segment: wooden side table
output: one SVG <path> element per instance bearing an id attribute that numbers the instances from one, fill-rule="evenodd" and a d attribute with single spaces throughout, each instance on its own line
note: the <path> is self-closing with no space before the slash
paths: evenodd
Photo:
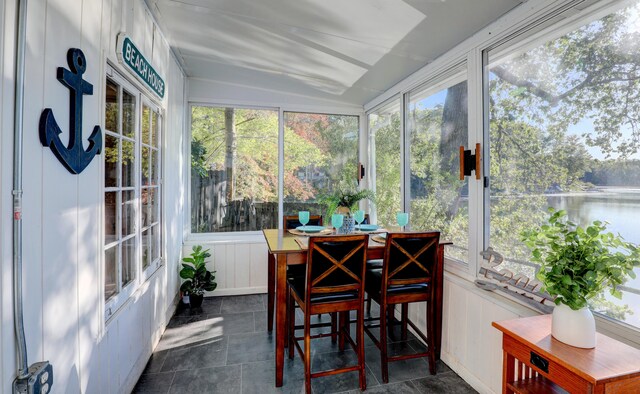
<path id="1" fill-rule="evenodd" d="M 491 323 L 503 333 L 503 376 L 502 393 L 577 393 L 624 394 L 640 393 L 640 350 L 627 345 L 601 334 L 597 334 L 595 349 L 584 349 L 573 347 L 558 341 L 551 336 L 551 314 Z"/>

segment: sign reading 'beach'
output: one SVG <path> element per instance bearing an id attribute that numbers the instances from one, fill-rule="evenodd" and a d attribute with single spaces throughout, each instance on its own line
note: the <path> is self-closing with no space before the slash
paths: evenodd
<path id="1" fill-rule="evenodd" d="M 118 35 L 118 57 L 121 63 L 126 66 L 143 82 L 162 99 L 164 96 L 165 84 L 163 80 L 134 44 L 129 37 L 122 33 Z"/>

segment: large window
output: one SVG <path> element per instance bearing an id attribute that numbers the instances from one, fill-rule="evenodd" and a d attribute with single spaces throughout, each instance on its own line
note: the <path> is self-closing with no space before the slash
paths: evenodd
<path id="1" fill-rule="evenodd" d="M 498 48 L 488 53 L 489 111 L 490 181 L 489 244 L 506 258 L 508 270 L 532 277 L 538 267 L 529 263 L 529 251 L 519 242 L 519 233 L 545 220 L 548 206 L 567 210 L 570 220 L 584 226 L 594 220 L 607 221 L 612 232 L 619 233 L 628 241 L 640 244 L 640 232 L 635 222 L 640 212 L 640 141 L 638 129 L 640 125 L 640 46 L 639 2 L 596 20 L 591 20 L 567 33 L 524 47 Z M 591 301 L 591 309 L 640 328 L 640 275 L 624 284 L 622 300 L 606 294 Z"/>
<path id="2" fill-rule="evenodd" d="M 107 304 L 106 319 L 130 296 L 139 281 L 159 266 L 161 249 L 160 210 L 161 183 L 160 146 L 161 117 L 158 109 L 144 98 L 140 92 L 109 67 L 109 75 L 106 80 L 105 99 L 104 156 L 104 224 L 104 291 Z"/>
<path id="3" fill-rule="evenodd" d="M 284 215 L 296 214 L 300 210 L 308 210 L 313 214 L 325 214 L 323 207 L 318 204 L 318 199 L 339 189 L 356 189 L 356 172 L 358 156 L 359 117 L 355 116 L 284 112 Z"/>
<path id="4" fill-rule="evenodd" d="M 401 150 L 401 121 L 400 100 L 396 98 L 368 114 L 368 124 L 370 171 L 371 176 L 370 183 L 376 195 L 376 201 L 372 217 L 373 222 L 387 227 L 396 225 L 396 213 L 402 211 L 401 198 L 401 174 L 402 158 L 400 154 Z"/>
<path id="5" fill-rule="evenodd" d="M 356 171 L 358 156 L 359 116 L 284 112 L 284 147 L 283 168 L 279 168 L 279 119 L 277 110 L 229 107 L 193 106 L 191 120 L 191 226 L 194 233 L 253 231 L 269 228 L 277 228 L 280 215 L 295 214 L 300 210 L 309 210 L 313 214 L 324 214 L 319 198 L 341 187 L 356 187 Z M 284 177 L 283 191 L 284 212 L 278 212 L 279 171 Z"/>
<path id="6" fill-rule="evenodd" d="M 193 106 L 191 118 L 191 228 L 194 233 L 249 231 L 278 227 L 278 111 L 274 110 L 202 106 Z"/>
<path id="7" fill-rule="evenodd" d="M 410 221 L 412 230 L 440 230 L 442 238 L 454 242 L 453 247 L 446 247 L 445 256 L 467 262 L 468 252 L 468 179 L 459 180 L 459 147 L 467 145 L 468 136 L 467 85 L 465 74 L 438 85 L 430 84 L 426 87 L 408 93 L 408 109 L 407 126 L 409 142 L 410 170 Z"/>

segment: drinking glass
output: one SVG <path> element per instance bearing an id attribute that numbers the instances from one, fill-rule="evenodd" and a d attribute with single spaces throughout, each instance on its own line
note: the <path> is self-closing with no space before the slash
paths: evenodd
<path id="1" fill-rule="evenodd" d="M 342 227 L 344 218 L 344 215 L 340 214 L 333 214 L 331 218 L 331 222 L 333 227 L 336 229 L 336 234 L 341 227 Z"/>
<path id="2" fill-rule="evenodd" d="M 304 226 L 305 226 L 309 223 L 310 217 L 309 211 L 299 211 L 298 218 L 300 223 Z"/>
<path id="3" fill-rule="evenodd" d="M 396 214 L 397 223 L 401 228 L 401 230 L 404 230 L 404 225 L 405 227 L 408 223 L 409 219 L 409 214 L 405 212 L 400 212 Z"/>
<path id="4" fill-rule="evenodd" d="M 363 210 L 358 210 L 353 213 L 353 217 L 356 222 L 358 225 L 358 230 L 360 226 L 360 224 L 364 221 L 365 215 L 365 214 Z"/>

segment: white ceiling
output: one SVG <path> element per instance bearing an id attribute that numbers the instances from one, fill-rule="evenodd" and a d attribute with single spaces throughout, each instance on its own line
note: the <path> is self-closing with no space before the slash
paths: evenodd
<path id="1" fill-rule="evenodd" d="M 522 2 L 524 0 L 145 0 L 158 21 L 188 76 L 232 84 L 360 105 L 369 101 L 396 83 L 430 62 Z"/>

